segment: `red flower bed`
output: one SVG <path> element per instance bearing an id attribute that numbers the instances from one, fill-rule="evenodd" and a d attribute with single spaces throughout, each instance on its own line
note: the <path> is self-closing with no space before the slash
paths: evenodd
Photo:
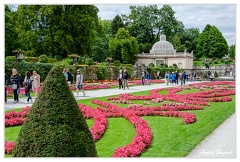
<path id="1" fill-rule="evenodd" d="M 11 154 L 14 146 L 14 142 L 5 142 L 5 154 Z"/>
<path id="2" fill-rule="evenodd" d="M 112 157 L 134 157 L 138 156 L 150 146 L 152 139 L 152 133 L 146 121 L 139 116 L 161 116 L 182 118 L 184 124 L 190 124 L 196 122 L 196 118 L 195 114 L 179 111 L 196 110 L 204 110 L 203 106 L 209 106 L 209 102 L 228 102 L 233 100 L 228 96 L 235 95 L 235 82 L 209 82 L 202 84 L 195 84 L 179 88 L 179 87 L 170 89 L 166 88 L 156 89 L 151 91 L 149 96 L 134 96 L 131 94 L 120 94 L 119 97 L 112 97 L 107 99 L 115 103 L 129 104 L 127 108 L 122 108 L 111 103 L 105 102 L 98 100 L 92 100 L 92 103 L 102 106 L 103 108 L 94 109 L 83 104 L 79 104 L 79 107 L 83 113 L 83 114 L 86 119 L 93 118 L 94 120 L 93 126 L 90 129 L 91 132 L 95 141 L 99 140 L 103 136 L 107 126 L 107 117 L 123 117 L 131 123 L 136 130 L 136 133 L 131 143 L 125 146 L 116 149 Z M 6 127 L 10 126 L 21 125 L 23 124 L 29 110 L 30 110 L 30 106 L 26 107 L 19 112 L 12 111 L 5 114 L 5 125 Z M 191 89 L 192 87 L 200 89 L 200 92 L 185 94 L 177 94 L 184 89 Z M 5 142 L 5 153 L 10 154 L 14 145 L 14 142 Z M 149 100 L 143 102 L 149 106 L 143 106 L 142 104 L 132 104 L 131 100 Z M 159 92 L 163 90 L 168 90 L 169 93 L 160 95 Z M 153 103 L 157 103 L 163 106 L 150 106 Z M 174 102 L 166 103 L 167 100 Z M 92 85 L 92 87 L 96 87 L 99 85 Z M 102 86 L 107 86 L 107 84 L 102 84 Z M 206 90 L 206 88 L 211 88 L 211 90 Z"/>
<path id="3" fill-rule="evenodd" d="M 80 108 L 83 114 L 86 119 L 92 118 L 94 119 L 94 123 L 90 130 L 93 136 L 93 138 L 95 142 L 100 139 L 103 135 L 107 127 L 108 122 L 107 121 L 106 115 L 99 109 L 95 110 L 92 108 L 83 104 L 79 104 L 79 108 Z"/>

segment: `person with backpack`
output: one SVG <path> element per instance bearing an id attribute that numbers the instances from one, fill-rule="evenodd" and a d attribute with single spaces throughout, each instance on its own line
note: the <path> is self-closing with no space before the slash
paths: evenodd
<path id="1" fill-rule="evenodd" d="M 80 89 L 83 93 L 83 94 L 85 98 L 86 94 L 84 91 L 82 85 L 83 87 L 83 83 L 84 79 L 83 74 L 82 75 L 80 69 L 77 70 L 76 81 L 76 88 L 77 96 L 79 96 L 79 91 Z"/>
<path id="2" fill-rule="evenodd" d="M 12 70 L 12 74 L 10 78 L 11 86 L 14 92 L 14 103 L 20 102 L 19 101 L 19 97 L 21 84 L 22 80 L 21 76 L 16 69 L 13 68 Z"/>
<path id="3" fill-rule="evenodd" d="M 71 84 L 73 81 L 73 77 L 71 73 L 72 72 L 68 72 L 70 71 L 66 68 L 67 76 L 68 74 L 67 82 L 70 87 L 71 85 Z"/>
<path id="4" fill-rule="evenodd" d="M 169 84 L 169 72 L 166 72 L 165 75 L 165 80 L 167 87 Z"/>
<path id="5" fill-rule="evenodd" d="M 23 84 L 24 84 L 25 94 L 27 97 L 27 101 L 24 103 L 31 103 L 29 102 L 30 100 L 32 104 L 33 101 L 30 95 L 30 92 L 32 88 L 32 85 L 33 79 L 30 72 L 28 70 L 25 74 L 25 78 Z"/>

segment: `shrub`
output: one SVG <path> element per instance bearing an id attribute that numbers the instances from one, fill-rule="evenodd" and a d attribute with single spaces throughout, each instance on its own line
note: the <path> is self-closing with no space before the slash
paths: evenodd
<path id="1" fill-rule="evenodd" d="M 70 65 L 72 64 L 72 60 L 69 58 L 64 58 L 66 59 L 61 60 L 63 61 L 57 62 L 57 65 L 65 67 L 65 66 Z"/>
<path id="2" fill-rule="evenodd" d="M 54 63 L 58 62 L 58 60 L 53 58 L 48 58 L 48 63 Z"/>
<path id="3" fill-rule="evenodd" d="M 25 57 L 25 60 L 28 62 L 34 62 L 34 63 L 38 62 L 39 58 L 37 57 Z"/>
<path id="4" fill-rule="evenodd" d="M 51 70 L 48 75 L 38 96 L 30 110 L 24 123 L 21 129 L 13 150 L 13 156 L 16 157 L 96 157 L 97 155 L 95 144 L 92 135 L 73 95 L 69 88 L 65 79 L 59 66 L 54 66 Z"/>
<path id="5" fill-rule="evenodd" d="M 44 55 L 40 55 L 39 58 L 39 62 L 44 63 L 48 63 L 48 59 L 47 55 L 43 54 Z"/>
<path id="6" fill-rule="evenodd" d="M 41 82 L 43 82 L 45 79 L 47 75 L 51 69 L 54 65 L 53 64 L 45 63 L 34 63 L 22 62 L 24 61 L 20 62 L 12 61 L 13 62 L 9 62 L 5 63 L 5 72 L 9 77 L 11 74 L 11 72 L 12 68 L 16 68 L 21 75 L 24 76 L 26 71 L 30 71 L 31 73 L 35 70 L 39 74 L 41 78 Z"/>
<path id="7" fill-rule="evenodd" d="M 5 59 L 5 61 L 15 61 L 16 60 L 16 56 L 7 56 Z"/>
<path id="8" fill-rule="evenodd" d="M 149 67 L 153 67 L 156 66 L 152 63 L 151 63 L 147 66 Z"/>
<path id="9" fill-rule="evenodd" d="M 214 73 L 214 77 L 218 77 L 218 75 L 216 71 Z"/>
<path id="10" fill-rule="evenodd" d="M 119 60 L 114 60 L 113 65 L 116 66 L 120 66 L 121 64 Z"/>
<path id="11" fill-rule="evenodd" d="M 97 75 L 99 80 L 104 80 L 107 74 L 107 67 L 105 66 L 101 66 L 101 65 L 97 67 Z"/>
<path id="12" fill-rule="evenodd" d="M 92 65 L 93 65 L 94 62 L 92 58 L 88 58 L 85 60 L 85 64 L 89 66 Z"/>

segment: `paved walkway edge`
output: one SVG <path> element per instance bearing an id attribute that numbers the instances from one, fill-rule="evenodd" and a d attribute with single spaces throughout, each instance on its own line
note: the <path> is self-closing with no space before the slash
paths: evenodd
<path id="1" fill-rule="evenodd" d="M 203 157 L 222 158 L 236 158 L 236 114 L 234 113 L 220 125 L 209 135 L 194 149 L 193 149 L 187 157 Z"/>

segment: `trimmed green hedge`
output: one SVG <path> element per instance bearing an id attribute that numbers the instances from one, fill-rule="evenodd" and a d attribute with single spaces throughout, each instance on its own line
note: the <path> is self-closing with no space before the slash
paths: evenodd
<path id="1" fill-rule="evenodd" d="M 13 150 L 13 157 L 97 157 L 97 153 L 95 143 L 92 135 L 86 122 L 83 115 L 79 109 L 78 105 L 63 75 L 62 74 L 62 70 L 59 66 L 55 66 L 50 71 L 36 100 L 33 104 L 21 129 L 18 137 L 15 143 Z"/>
<path id="2" fill-rule="evenodd" d="M 48 73 L 54 65 L 53 64 L 45 63 L 35 63 L 23 62 L 19 62 L 14 61 L 10 62 L 5 62 L 5 72 L 10 78 L 12 68 L 16 68 L 20 74 L 24 77 L 26 71 L 30 71 L 32 75 L 32 71 L 37 71 L 41 78 L 41 82 L 43 82 L 45 79 Z"/>

